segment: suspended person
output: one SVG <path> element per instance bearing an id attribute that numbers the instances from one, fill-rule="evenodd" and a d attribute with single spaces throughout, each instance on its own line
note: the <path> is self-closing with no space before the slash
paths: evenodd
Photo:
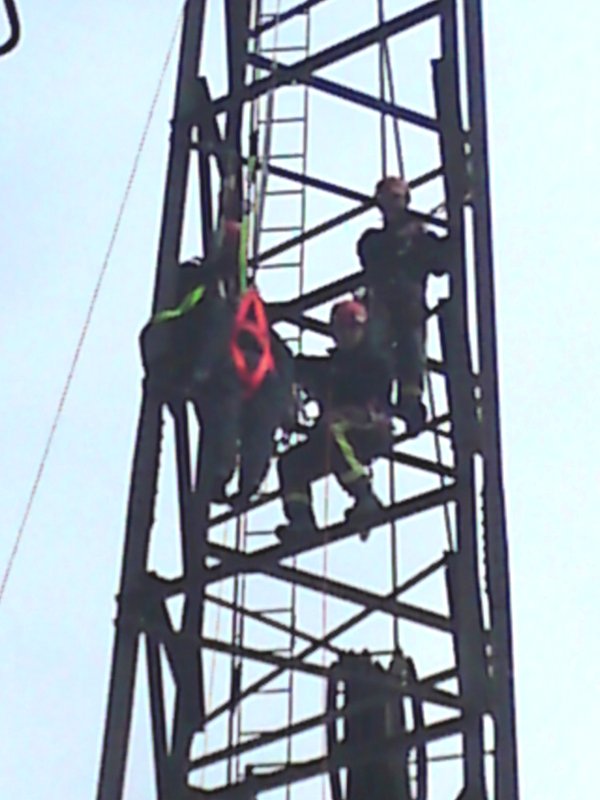
<path id="1" fill-rule="evenodd" d="M 270 329 L 263 303 L 255 289 L 250 288 L 241 298 L 231 330 L 226 357 L 213 371 L 212 377 L 205 385 L 200 411 L 205 435 L 206 463 L 212 475 L 211 500 L 230 504 L 239 510 L 247 505 L 251 496 L 257 492 L 266 474 L 275 447 L 275 433 L 279 427 L 289 427 L 294 413 L 293 384 L 293 361 L 291 353 L 275 332 Z M 234 473 L 239 453 L 239 482 L 237 494 L 229 496 L 226 488 Z"/>
<path id="2" fill-rule="evenodd" d="M 367 229 L 358 240 L 357 249 L 360 262 L 364 270 L 369 294 L 369 306 L 372 314 L 387 331 L 394 352 L 395 372 L 399 385 L 398 409 L 410 431 L 418 431 L 425 422 L 426 410 L 422 400 L 426 356 L 425 341 L 426 308 L 425 299 L 426 282 L 430 273 L 440 277 L 448 270 L 445 262 L 446 252 L 440 239 L 412 217 L 407 207 L 410 199 L 409 183 L 398 177 L 388 177 L 379 181 L 375 188 L 375 201 L 383 216 L 383 227 Z"/>
<path id="3" fill-rule="evenodd" d="M 140 339 L 143 363 L 151 386 L 159 388 L 168 395 L 189 396 L 191 382 L 197 389 L 202 380 L 207 380 L 215 364 L 222 362 L 226 356 L 235 310 L 240 256 L 241 225 L 236 212 L 236 178 L 234 171 L 224 178 L 220 195 L 220 218 L 207 259 L 195 257 L 178 266 L 177 275 L 176 305 L 155 314 L 141 332 Z"/>
<path id="4" fill-rule="evenodd" d="M 299 356 L 294 359 L 295 380 L 317 399 L 321 407 L 321 414 L 306 442 L 290 450 L 280 458 L 278 466 L 284 510 L 289 522 L 277 529 L 279 536 L 316 528 L 312 507 L 311 482 L 332 471 L 341 485 L 354 498 L 355 503 L 348 513 L 347 519 L 358 524 L 368 521 L 382 507 L 371 488 L 369 464 L 374 457 L 389 451 L 391 444 L 390 418 L 387 412 L 391 377 L 391 364 L 384 349 L 374 346 L 369 334 L 367 308 L 359 302 L 355 300 L 339 302 L 332 310 L 331 330 L 337 346 L 326 356 Z"/>

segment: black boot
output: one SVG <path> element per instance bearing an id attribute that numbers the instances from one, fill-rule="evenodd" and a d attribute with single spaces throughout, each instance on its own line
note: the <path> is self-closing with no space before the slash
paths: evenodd
<path id="1" fill-rule="evenodd" d="M 427 412 L 425 407 L 421 400 L 415 397 L 411 397 L 403 402 L 400 407 L 399 412 L 406 424 L 408 433 L 415 434 L 419 432 L 423 427 L 426 421 Z"/>
<path id="2" fill-rule="evenodd" d="M 292 501 L 287 504 L 286 512 L 289 520 L 289 523 L 278 526 L 275 531 L 276 535 L 281 539 L 289 535 L 291 535 L 314 532 L 316 527 L 314 516 L 310 505 L 302 502 Z"/>
<path id="3" fill-rule="evenodd" d="M 227 493 L 226 488 L 230 477 L 224 478 L 219 477 L 214 479 L 210 496 L 210 502 L 226 505 L 231 505 L 231 500 Z"/>
<path id="4" fill-rule="evenodd" d="M 346 514 L 345 521 L 357 527 L 360 539 L 365 542 L 368 538 L 370 533 L 370 524 L 374 518 L 385 508 L 376 496 L 372 491 L 369 484 L 365 481 L 353 493 L 356 498 L 356 502 L 354 506 L 349 509 Z"/>

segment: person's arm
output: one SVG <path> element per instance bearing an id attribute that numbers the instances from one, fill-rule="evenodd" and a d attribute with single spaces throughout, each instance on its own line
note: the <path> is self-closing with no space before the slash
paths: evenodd
<path id="1" fill-rule="evenodd" d="M 294 381 L 306 389 L 312 394 L 316 395 L 317 398 L 321 397 L 326 390 L 327 382 L 329 374 L 330 357 L 299 355 L 294 358 Z"/>
<path id="2" fill-rule="evenodd" d="M 375 229 L 367 229 L 359 238 L 356 248 L 359 262 L 365 271 L 369 272 L 377 258 L 377 237 L 378 231 Z"/>
<path id="3" fill-rule="evenodd" d="M 437 277 L 441 277 L 451 271 L 450 268 L 450 256 L 447 237 L 441 237 L 430 231 L 424 231 L 419 242 L 420 256 L 422 260 L 425 273 L 430 273 Z"/>

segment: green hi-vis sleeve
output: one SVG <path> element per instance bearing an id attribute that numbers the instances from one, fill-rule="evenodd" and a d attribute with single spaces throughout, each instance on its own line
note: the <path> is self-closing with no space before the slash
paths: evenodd
<path id="1" fill-rule="evenodd" d="M 239 284 L 241 293 L 245 292 L 248 284 L 247 271 L 247 262 L 251 209 L 249 205 L 242 217 L 240 229 L 240 236 L 238 262 L 239 266 Z M 256 176 L 257 158 L 255 154 L 251 154 L 248 160 L 247 166 L 248 172 L 248 181 L 249 187 L 255 183 Z"/>
<path id="2" fill-rule="evenodd" d="M 249 235 L 249 218 L 246 214 L 243 219 L 240 228 L 239 257 L 239 279 L 240 293 L 243 294 L 247 288 L 247 251 Z"/>
<path id="3" fill-rule="evenodd" d="M 152 323 L 158 323 L 174 319 L 182 316 L 188 312 L 198 304 L 202 299 L 205 293 L 206 287 L 202 284 L 187 293 L 180 304 L 176 308 L 164 310 L 156 313 L 152 318 Z"/>

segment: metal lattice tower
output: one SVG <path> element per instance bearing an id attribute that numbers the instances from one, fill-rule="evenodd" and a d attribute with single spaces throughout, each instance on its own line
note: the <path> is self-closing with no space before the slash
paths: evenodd
<path id="1" fill-rule="evenodd" d="M 371 22 L 358 26 L 346 0 L 234 0 L 186 0 L 153 309 L 173 305 L 187 218 L 198 218 L 198 250 L 209 242 L 215 219 L 215 197 L 226 153 L 235 152 L 247 164 L 249 126 L 260 125 L 259 176 L 265 176 L 251 262 L 278 331 L 296 347 L 323 347 L 327 304 L 361 285 L 352 247 L 372 210 L 371 187 L 379 175 L 380 154 L 366 132 L 360 152 L 343 149 L 345 130 L 370 125 L 376 143 L 382 113 L 406 130 L 404 164 L 413 191 L 412 213 L 444 235 L 450 274 L 430 291 L 428 325 L 429 419 L 417 437 L 397 429 L 393 456 L 375 464 L 375 489 L 387 503 L 365 544 L 339 517 L 339 494 L 320 485 L 322 534 L 280 544 L 272 532 L 281 519 L 276 480 L 270 474 L 265 492 L 242 519 L 208 504 L 202 462 L 202 433 L 190 406 L 165 401 L 144 386 L 133 467 L 98 800 L 121 800 L 141 644 L 147 667 L 137 678 L 147 683 L 158 799 L 286 797 L 344 797 L 349 766 L 366 765 L 374 776 L 390 761 L 404 776 L 399 799 L 518 799 L 508 569 L 500 447 L 481 9 L 479 0 L 388 1 L 386 22 L 378 25 L 375 2 Z M 383 741 L 352 748 L 339 737 L 340 724 L 352 725 L 349 682 L 361 658 L 365 697 L 395 698 L 399 726 Z M 205 52 L 217 29 L 226 46 L 227 93 L 212 97 L 214 66 Z M 385 100 L 376 79 L 382 41 L 399 70 L 396 100 Z M 175 494 L 170 524 L 161 524 L 165 474 Z M 169 569 L 160 565 L 158 538 L 178 553 Z M 357 62 L 361 80 L 349 86 L 338 66 Z M 404 102 L 403 88 L 420 85 L 419 92 Z M 193 204 L 188 188 L 193 182 L 200 189 Z M 335 6 L 335 26 L 324 24 Z"/>

